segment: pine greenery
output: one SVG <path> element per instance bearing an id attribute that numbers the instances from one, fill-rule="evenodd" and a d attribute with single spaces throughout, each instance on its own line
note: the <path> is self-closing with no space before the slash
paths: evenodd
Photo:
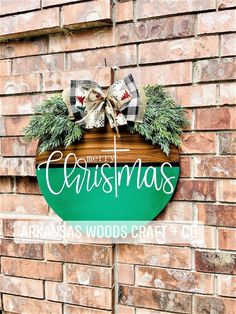
<path id="1" fill-rule="evenodd" d="M 130 133 L 137 133 L 143 136 L 146 140 L 151 141 L 153 145 L 160 145 L 163 152 L 169 155 L 171 143 L 179 147 L 180 143 L 180 135 L 184 127 L 189 124 L 189 123 L 185 116 L 183 108 L 176 105 L 174 101 L 165 92 L 162 86 L 158 85 L 150 86 L 145 87 L 147 105 L 143 123 L 134 123 L 131 127 L 129 124 L 128 129 Z M 24 130 L 25 132 L 25 138 L 28 142 L 33 139 L 40 139 L 40 144 L 38 148 L 40 153 L 57 148 L 59 146 L 67 147 L 76 141 L 81 139 L 83 132 L 80 126 L 69 119 L 67 107 L 63 100 L 61 95 L 56 95 L 43 102 L 42 104 L 37 106 L 29 124 Z"/>
<path id="2" fill-rule="evenodd" d="M 186 119 L 184 109 L 181 107 L 176 105 L 173 99 L 165 93 L 164 89 L 161 85 L 156 85 L 152 86 L 148 85 L 149 86 L 145 87 L 146 97 L 147 104 L 143 123 L 136 123 L 131 127 L 128 128 L 131 133 L 137 133 L 145 137 L 146 140 L 150 140 L 153 145 L 160 145 L 161 148 L 166 155 L 169 155 L 170 151 L 170 145 L 173 144 L 176 146 L 180 146 L 180 136 L 184 127 L 188 125 L 189 121 Z"/>
<path id="3" fill-rule="evenodd" d="M 38 148 L 40 153 L 62 146 L 67 147 L 72 144 L 77 140 L 81 139 L 83 132 L 79 125 L 70 120 L 68 116 L 68 111 L 66 106 L 61 96 L 57 95 L 46 100 L 40 105 L 37 106 L 28 126 L 24 130 L 25 134 L 25 138 L 28 142 L 33 139 L 40 139 L 40 144 Z"/>

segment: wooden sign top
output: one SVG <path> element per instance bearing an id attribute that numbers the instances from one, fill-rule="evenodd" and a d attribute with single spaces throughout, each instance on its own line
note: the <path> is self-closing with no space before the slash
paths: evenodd
<path id="1" fill-rule="evenodd" d="M 80 158 L 84 159 L 88 162 L 88 166 L 95 164 L 110 163 L 114 162 L 108 157 L 114 154 L 114 135 L 115 137 L 115 143 L 117 154 L 117 164 L 124 164 L 134 163 L 139 157 L 142 161 L 142 163 L 149 163 L 151 164 L 167 162 L 174 163 L 179 163 L 179 152 L 176 146 L 171 146 L 171 152 L 169 156 L 162 152 L 161 148 L 159 146 L 155 146 L 148 142 L 141 136 L 137 134 L 130 134 L 124 127 L 119 129 L 120 131 L 120 137 L 117 136 L 116 132 L 112 130 L 109 126 L 105 128 L 86 130 L 86 131 L 82 139 L 78 142 L 66 148 L 59 147 L 53 151 L 58 150 L 62 152 L 63 156 L 60 160 L 53 163 L 58 165 L 63 164 L 66 157 L 70 153 L 74 154 Z M 39 164 L 47 160 L 52 151 L 40 154 L 38 153 L 36 157 L 36 163 Z M 74 158 L 72 157 L 68 159 L 67 164 L 74 163 Z"/>

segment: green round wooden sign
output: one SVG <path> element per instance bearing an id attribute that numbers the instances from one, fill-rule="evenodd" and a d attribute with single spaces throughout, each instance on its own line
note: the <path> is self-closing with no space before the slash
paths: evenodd
<path id="1" fill-rule="evenodd" d="M 88 130 L 81 141 L 67 148 L 60 147 L 56 150 L 36 155 L 36 172 L 39 185 L 43 195 L 50 206 L 64 221 L 72 221 L 76 222 L 87 221 L 151 221 L 163 210 L 173 196 L 177 183 L 180 170 L 178 149 L 173 145 L 170 156 L 166 156 L 158 146 L 154 146 L 139 135 L 131 135 L 125 129 L 121 129 L 120 137 L 108 127 Z"/>

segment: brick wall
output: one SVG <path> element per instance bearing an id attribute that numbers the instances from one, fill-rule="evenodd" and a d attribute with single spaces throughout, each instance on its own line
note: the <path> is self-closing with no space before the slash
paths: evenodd
<path id="1" fill-rule="evenodd" d="M 236 139 L 236 84 L 236 0 L 150 0 L 120 1 L 110 7 L 110 0 L 0 0 L 0 145 L 1 149 L 0 166 L 0 255 L 1 263 L 0 286 L 0 308 L 5 313 L 109 314 L 113 311 L 120 314 L 188 313 L 235 314 L 236 280 L 236 208 L 234 204 L 236 197 L 235 165 Z M 189 245 L 127 245 L 113 246 L 106 245 L 14 244 L 12 230 L 13 222 L 22 218 L 38 219 L 52 215 L 38 188 L 34 169 L 35 143 L 24 143 L 22 128 L 27 125 L 34 106 L 49 95 L 62 90 L 72 78 L 83 79 L 93 79 L 97 66 L 102 66 L 96 80 L 105 87 L 111 83 L 111 68 L 114 64 L 120 66 L 119 76 L 132 72 L 139 84 L 157 83 L 165 85 L 170 94 L 185 107 L 192 123 L 182 136 L 181 177 L 175 197 L 158 220 L 199 220 L 205 223 L 206 244 L 202 247 L 193 248 Z"/>

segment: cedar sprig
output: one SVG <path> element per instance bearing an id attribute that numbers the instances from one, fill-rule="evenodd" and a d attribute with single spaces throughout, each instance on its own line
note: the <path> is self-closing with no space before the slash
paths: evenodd
<path id="1" fill-rule="evenodd" d="M 35 139 L 41 140 L 38 149 L 40 153 L 62 146 L 67 147 L 72 144 L 77 140 L 80 140 L 83 134 L 83 132 L 79 125 L 70 120 L 68 116 L 68 112 L 67 107 L 63 100 L 61 95 L 56 95 L 46 100 L 35 108 L 34 114 L 31 118 L 29 125 L 24 129 L 25 135 L 25 139 L 28 141 Z"/>
<path id="2" fill-rule="evenodd" d="M 170 155 L 170 145 L 173 144 L 176 146 L 180 146 L 180 136 L 184 128 L 190 123 L 185 116 L 185 112 L 183 108 L 179 106 L 177 106 L 172 98 L 166 94 L 163 87 L 159 85 L 152 86 L 148 85 L 145 89 L 147 102 L 144 119 L 143 123 L 136 123 L 131 127 L 128 128 L 131 133 L 137 133 L 145 137 L 145 139 L 151 141 L 153 145 L 160 145 L 161 148 L 166 155 Z"/>

